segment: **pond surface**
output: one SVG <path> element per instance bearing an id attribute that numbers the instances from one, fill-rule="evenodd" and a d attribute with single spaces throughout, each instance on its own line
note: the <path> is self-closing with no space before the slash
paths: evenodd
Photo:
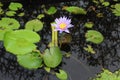
<path id="1" fill-rule="evenodd" d="M 39 47 L 38 48 L 42 53 L 44 49 L 45 49 L 51 40 L 51 38 L 50 23 L 54 21 L 55 18 L 59 18 L 61 16 L 67 16 L 67 17 L 72 19 L 72 23 L 75 27 L 70 29 L 70 30 L 72 37 L 72 41 L 70 44 L 66 44 L 62 46 L 61 50 L 68 51 L 72 54 L 69 58 L 64 58 L 62 64 L 59 66 L 62 67 L 67 72 L 69 76 L 69 80 L 89 80 L 90 77 L 94 77 L 96 74 L 101 72 L 102 68 L 106 68 L 110 70 L 110 71 L 114 71 L 120 68 L 120 17 L 115 17 L 111 12 L 108 7 L 98 8 L 90 1 L 88 0 L 85 1 L 81 0 L 75 0 L 77 1 L 53 3 L 55 4 L 50 3 L 45 4 L 46 8 L 48 8 L 51 6 L 56 6 L 58 10 L 57 13 L 51 16 L 45 14 L 45 18 L 41 20 L 44 22 L 44 29 L 37 33 L 40 33 L 42 39 L 40 43 L 38 43 Z M 58 80 L 56 77 L 48 73 L 42 69 L 33 70 L 29 70 L 25 69 L 18 64 L 15 56 L 5 51 L 2 41 L 0 44 L 0 80 Z M 23 10 L 25 12 L 25 16 L 23 17 L 14 17 L 21 22 L 21 28 L 23 28 L 24 24 L 29 20 L 36 18 L 37 14 L 43 13 L 43 9 L 41 7 L 42 4 L 34 4 L 33 6 L 33 3 L 28 4 L 26 3 Z M 104 37 L 104 41 L 100 44 L 98 45 L 90 43 L 85 41 L 85 33 L 88 29 L 84 27 L 85 22 L 86 22 L 89 21 L 94 22 L 95 25 L 94 25 L 93 29 L 98 31 L 102 33 Z M 86 16 L 82 15 L 74 15 L 62 10 L 62 6 L 69 6 L 71 5 L 80 6 L 86 9 L 88 9 L 90 5 L 96 7 L 96 11 L 99 12 L 103 13 L 103 17 L 96 17 L 96 13 L 92 11 L 89 11 Z M 87 52 L 82 48 L 88 44 L 92 45 L 94 49 L 96 52 L 96 54 L 91 54 Z M 8 3 L 4 3 L 6 4 L 4 8 L 5 10 L 8 5 Z M 111 1 L 111 5 L 112 4 L 116 3 Z"/>

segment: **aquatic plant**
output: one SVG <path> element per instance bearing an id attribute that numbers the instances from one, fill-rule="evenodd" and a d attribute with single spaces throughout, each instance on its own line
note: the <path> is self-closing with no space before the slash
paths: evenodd
<path id="1" fill-rule="evenodd" d="M 97 75 L 96 76 L 95 78 L 89 79 L 92 80 L 120 80 L 120 70 L 118 70 L 114 72 L 112 72 L 106 69 L 103 69 L 103 71 Z"/>
<path id="2" fill-rule="evenodd" d="M 120 4 L 118 3 L 119 4 L 115 4 L 113 8 L 115 9 L 112 9 L 112 11 L 115 15 L 116 16 L 120 16 Z"/>
<path id="3" fill-rule="evenodd" d="M 9 9 L 15 11 L 21 9 L 23 7 L 21 3 L 13 2 L 11 2 L 9 6 Z"/>
<path id="4" fill-rule="evenodd" d="M 61 18 L 56 18 L 55 21 L 56 22 L 51 25 L 55 27 L 55 31 L 59 31 L 61 33 L 64 31 L 68 33 L 69 33 L 68 27 L 69 28 L 73 27 L 72 23 L 71 25 L 71 20 L 69 19 L 66 18 L 68 17 L 59 17 Z"/>

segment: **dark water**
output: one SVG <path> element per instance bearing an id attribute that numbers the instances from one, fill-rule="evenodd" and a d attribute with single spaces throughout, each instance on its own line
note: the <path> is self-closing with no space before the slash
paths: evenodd
<path id="1" fill-rule="evenodd" d="M 120 68 L 120 17 L 116 17 L 113 15 L 108 7 L 104 8 L 98 8 L 96 7 L 96 11 L 101 12 L 103 13 L 104 17 L 100 18 L 96 17 L 96 13 L 92 12 L 94 11 L 89 11 L 86 16 L 80 15 L 74 15 L 70 14 L 65 11 L 62 11 L 62 6 L 68 5 L 70 6 L 71 5 L 80 6 L 88 10 L 89 6 L 95 6 L 95 5 L 88 0 L 85 1 L 81 0 L 77 0 L 75 1 L 67 2 L 63 2 L 54 4 L 50 3 L 51 4 L 46 4 L 46 8 L 48 8 L 51 6 L 55 6 L 58 8 L 58 12 L 55 15 L 51 16 L 45 15 L 47 16 L 43 19 L 41 20 L 45 23 L 44 25 L 44 29 L 40 32 L 38 33 L 41 35 L 42 39 L 40 43 L 38 43 L 38 49 L 40 49 L 40 51 L 44 51 L 51 39 L 50 23 L 53 22 L 56 17 L 65 16 L 66 16 L 72 19 L 72 23 L 74 26 L 75 27 L 70 29 L 70 30 L 72 37 L 72 41 L 67 48 L 64 45 L 65 48 L 62 49 L 70 51 L 72 54 L 70 58 L 65 58 L 64 57 L 63 62 L 61 65 L 64 70 L 66 70 L 69 75 L 69 80 L 89 80 L 89 78 L 94 76 L 102 70 L 102 68 L 106 68 L 112 71 L 114 71 Z M 18 64 L 15 56 L 5 51 L 5 50 L 1 41 L 0 46 L 0 80 L 59 80 L 54 76 L 52 75 L 47 73 L 42 69 L 33 70 L 29 70 L 25 69 Z M 86 42 L 84 37 L 85 33 L 88 29 L 87 30 L 84 26 L 84 24 L 86 21 L 90 21 L 94 22 L 95 25 L 94 25 L 93 29 L 96 30 L 100 31 L 103 35 L 105 39 L 104 39 L 103 43 L 102 43 L 98 45 Z M 41 8 L 41 4 L 39 5 L 35 5 L 27 4 L 27 1 L 26 3 L 23 10 L 24 11 L 26 15 L 23 17 L 22 18 L 16 17 L 15 18 L 20 21 L 21 24 L 21 28 L 23 28 L 24 24 L 29 20 L 36 18 L 37 15 L 41 13 L 43 13 L 43 9 Z M 96 52 L 96 54 L 91 54 L 85 51 L 84 51 L 83 47 L 84 47 L 88 44 L 89 44 L 93 46 L 93 47 Z M 110 2 L 113 4 L 114 4 L 114 2 Z M 6 5 L 7 7 L 7 2 Z"/>

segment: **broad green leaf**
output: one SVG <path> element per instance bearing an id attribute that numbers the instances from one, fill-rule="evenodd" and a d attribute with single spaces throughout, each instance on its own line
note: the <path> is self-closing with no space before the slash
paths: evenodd
<path id="1" fill-rule="evenodd" d="M 17 30 L 15 31 L 10 31 L 5 33 L 4 40 L 4 45 L 6 50 L 12 53 L 17 55 L 20 54 L 25 54 L 31 52 L 36 49 L 36 45 L 32 43 L 35 43 L 39 41 L 40 39 L 39 35 L 36 33 L 32 31 L 26 30 Z"/>
<path id="2" fill-rule="evenodd" d="M 39 56 L 37 55 L 40 53 L 32 52 L 24 55 L 18 55 L 17 58 L 18 63 L 22 66 L 29 69 L 36 69 L 40 67 L 41 67 L 42 63 L 42 58 Z"/>
<path id="3" fill-rule="evenodd" d="M 87 11 L 80 7 L 72 6 L 68 7 L 63 7 L 63 10 L 65 10 L 71 13 L 76 14 L 84 14 L 84 16 L 87 12 Z"/>
<path id="4" fill-rule="evenodd" d="M 7 11 L 6 14 L 8 16 L 15 16 L 16 12 L 14 11 Z"/>
<path id="5" fill-rule="evenodd" d="M 4 12 L 2 8 L 0 6 L 0 14 L 1 16 Z"/>
<path id="6" fill-rule="evenodd" d="M 59 78 L 61 80 L 67 80 L 68 78 L 68 77 L 67 73 L 63 70 L 59 70 L 59 73 L 56 73 L 57 78 Z"/>
<path id="7" fill-rule="evenodd" d="M 86 34 L 85 33 L 86 41 L 88 41 L 92 42 L 96 44 L 100 44 L 103 40 L 104 39 L 103 35 L 99 32 L 95 30 L 88 30 Z"/>
<path id="8" fill-rule="evenodd" d="M 62 59 L 62 55 L 60 50 L 59 47 L 50 47 L 50 49 L 46 49 L 44 54 L 43 55 L 43 59 L 46 66 L 51 68 L 55 68 L 56 67 L 61 63 Z"/>
<path id="9" fill-rule="evenodd" d="M 0 28 L 5 29 L 18 29 L 20 26 L 19 22 L 15 19 L 13 18 L 2 18 L 0 21 Z"/>
<path id="10" fill-rule="evenodd" d="M 40 20 L 36 19 L 28 21 L 25 25 L 25 29 L 36 31 L 42 30 L 43 26 L 43 24 Z"/>
<path id="11" fill-rule="evenodd" d="M 45 12 L 49 15 L 51 15 L 56 13 L 57 11 L 57 9 L 56 8 L 52 6 L 53 7 L 51 7 Z"/>
<path id="12" fill-rule="evenodd" d="M 21 9 L 23 7 L 21 3 L 13 2 L 11 2 L 9 6 L 9 9 L 12 10 L 16 11 L 17 10 Z"/>
<path id="13" fill-rule="evenodd" d="M 86 22 L 84 26 L 87 28 L 92 28 L 94 25 L 94 23 L 92 22 Z"/>
<path id="14" fill-rule="evenodd" d="M 0 1 L 0 7 L 4 6 L 3 5 Z"/>

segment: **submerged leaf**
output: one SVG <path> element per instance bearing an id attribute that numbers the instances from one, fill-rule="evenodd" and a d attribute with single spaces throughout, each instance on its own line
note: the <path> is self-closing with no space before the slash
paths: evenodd
<path id="1" fill-rule="evenodd" d="M 25 54 L 31 52 L 33 52 L 31 51 L 36 49 L 36 45 L 34 43 L 38 42 L 40 39 L 39 35 L 36 33 L 32 31 L 26 30 L 15 30 L 17 31 L 12 31 L 6 32 L 5 36 L 4 37 L 4 45 L 6 50 L 12 53 L 17 55 L 20 54 Z"/>
<path id="2" fill-rule="evenodd" d="M 22 66 L 29 69 L 36 69 L 40 67 L 41 67 L 42 63 L 42 58 L 38 56 L 39 54 L 40 53 L 32 52 L 24 55 L 18 55 L 17 58 L 18 63 Z"/>
<path id="3" fill-rule="evenodd" d="M 23 7 L 21 3 L 19 3 L 11 2 L 9 6 L 9 9 L 12 10 L 16 11 L 17 10 L 22 8 Z"/>
<path id="4" fill-rule="evenodd" d="M 25 25 L 25 29 L 36 31 L 42 30 L 43 26 L 43 24 L 40 20 L 36 19 L 28 21 Z"/>
<path id="5" fill-rule="evenodd" d="M 51 68 L 55 68 L 56 67 L 61 63 L 62 59 L 62 55 L 60 50 L 59 47 L 50 47 L 50 49 L 46 49 L 44 54 L 43 55 L 43 59 L 46 66 Z"/>
<path id="6" fill-rule="evenodd" d="M 65 10 L 71 13 L 76 14 L 86 14 L 87 12 L 87 11 L 80 7 L 72 6 L 68 7 L 63 7 L 63 10 Z"/>
<path id="7" fill-rule="evenodd" d="M 86 41 L 88 41 L 92 42 L 96 44 L 100 44 L 103 40 L 104 39 L 103 35 L 99 32 L 95 30 L 88 30 L 86 34 L 85 33 Z"/>

